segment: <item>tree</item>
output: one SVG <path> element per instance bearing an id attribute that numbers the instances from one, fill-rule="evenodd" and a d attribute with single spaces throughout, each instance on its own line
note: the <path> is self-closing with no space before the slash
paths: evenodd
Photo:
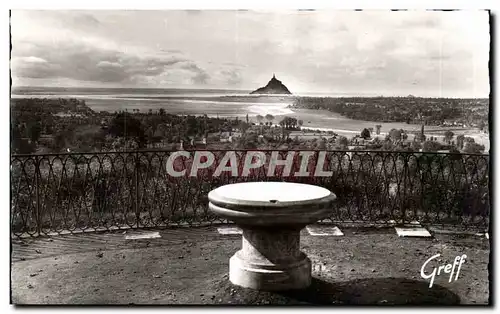
<path id="1" fill-rule="evenodd" d="M 454 133 L 452 131 L 448 130 L 447 130 L 444 135 L 445 141 L 449 144 L 454 135 Z"/>
<path id="2" fill-rule="evenodd" d="M 343 136 L 339 136 L 338 141 L 339 145 L 344 149 L 348 146 L 348 141 L 347 137 Z"/>
<path id="3" fill-rule="evenodd" d="M 256 118 L 259 124 L 262 124 L 262 122 L 264 118 L 263 116 L 259 114 L 259 115 L 256 116 Z"/>
<path id="4" fill-rule="evenodd" d="M 13 145 L 12 149 L 15 153 L 22 154 L 31 154 L 35 152 L 36 151 L 36 147 L 35 144 L 31 143 L 30 144 L 27 140 L 21 139 L 19 141 L 15 141 L 11 144 Z"/>
<path id="5" fill-rule="evenodd" d="M 325 150 L 326 148 L 326 140 L 325 138 L 321 138 L 317 143 L 317 149 L 321 150 Z"/>
<path id="6" fill-rule="evenodd" d="M 137 119 L 132 116 L 128 113 L 120 113 L 114 117 L 111 123 L 109 130 L 109 134 L 116 137 L 124 137 L 126 138 L 131 137 L 135 139 L 141 148 L 145 143 L 145 133 L 141 122 Z"/>
<path id="7" fill-rule="evenodd" d="M 35 146 L 32 142 L 31 144 L 27 141 L 23 139 L 22 138 L 21 133 L 18 126 L 14 125 L 12 128 L 11 137 L 11 148 L 14 153 L 25 154 L 33 153 L 35 150 Z"/>
<path id="8" fill-rule="evenodd" d="M 399 142 L 401 140 L 402 134 L 401 130 L 398 130 L 393 128 L 393 129 L 390 130 L 389 135 L 390 139 L 395 142 Z"/>
<path id="9" fill-rule="evenodd" d="M 478 125 L 479 130 L 480 130 L 482 131 L 485 127 L 486 125 L 484 121 L 480 121 Z"/>
<path id="10" fill-rule="evenodd" d="M 55 151 L 58 152 L 63 148 L 66 146 L 66 135 L 65 137 L 66 132 L 62 131 L 60 131 L 56 133 L 54 137 L 54 141 L 53 142 Z"/>
<path id="11" fill-rule="evenodd" d="M 472 154 L 478 154 L 483 153 L 483 152 L 485 149 L 484 145 L 481 145 L 474 142 L 467 142 L 463 150 L 465 153 Z"/>
<path id="12" fill-rule="evenodd" d="M 274 116 L 270 114 L 266 114 L 265 118 L 270 124 L 271 126 L 272 124 L 273 119 L 274 121 Z"/>
<path id="13" fill-rule="evenodd" d="M 422 147 L 423 151 L 428 152 L 436 152 L 441 149 L 442 145 L 437 142 L 433 141 L 425 141 Z"/>
<path id="14" fill-rule="evenodd" d="M 475 143 L 475 142 L 474 138 L 470 137 L 465 137 L 464 139 L 465 143 Z"/>
<path id="15" fill-rule="evenodd" d="M 43 133 L 47 134 L 51 134 L 54 133 L 54 129 L 52 125 L 48 124 L 45 124 L 45 132 Z"/>
<path id="16" fill-rule="evenodd" d="M 28 124 L 28 126 L 27 130 L 28 136 L 32 143 L 36 143 L 39 139 L 41 134 L 42 128 L 39 122 L 38 121 L 33 123 Z"/>
<path id="17" fill-rule="evenodd" d="M 297 121 L 299 126 L 302 126 L 303 124 L 303 120 L 299 120 Z"/>
<path id="18" fill-rule="evenodd" d="M 410 146 L 413 152 L 414 151 L 419 151 L 422 147 L 421 143 L 416 141 L 412 142 L 411 142 Z"/>
<path id="19" fill-rule="evenodd" d="M 376 128 L 376 134 L 379 135 L 380 135 L 380 132 L 382 125 L 377 125 L 375 126 Z"/>
<path id="20" fill-rule="evenodd" d="M 160 108 L 158 112 L 159 115 L 164 116 L 165 114 L 166 113 L 164 108 Z"/>
<path id="21" fill-rule="evenodd" d="M 186 117 L 184 124 L 186 127 L 185 133 L 184 136 L 187 136 L 195 134 L 200 130 L 201 130 L 201 126 L 200 128 L 198 121 L 195 116 L 190 116 L 190 115 Z"/>
<path id="22" fill-rule="evenodd" d="M 361 137 L 364 139 L 369 139 L 371 136 L 370 131 L 366 128 L 364 128 L 361 133 Z"/>
<path id="23" fill-rule="evenodd" d="M 392 142 L 390 141 L 385 141 L 382 146 L 382 150 L 387 151 L 394 151 L 394 146 Z"/>
<path id="24" fill-rule="evenodd" d="M 156 126 L 156 129 L 153 134 L 154 137 L 165 137 L 168 128 L 165 123 L 161 123 Z"/>
<path id="25" fill-rule="evenodd" d="M 463 134 L 459 134 L 461 135 L 457 135 L 456 140 L 456 145 L 457 149 L 461 150 L 462 149 L 463 149 L 465 137 Z"/>
<path id="26" fill-rule="evenodd" d="M 146 130 L 145 134 L 150 142 L 153 142 L 154 132 L 154 131 L 152 126 L 151 126 Z"/>
<path id="27" fill-rule="evenodd" d="M 297 119 L 285 116 L 283 119 L 279 124 L 286 129 L 295 129 L 297 124 Z"/>
<path id="28" fill-rule="evenodd" d="M 249 127 L 249 124 L 242 121 L 241 121 L 238 127 L 244 135 L 244 132 L 245 134 L 248 129 Z"/>
<path id="29" fill-rule="evenodd" d="M 257 148 L 258 140 L 258 135 L 254 133 L 248 133 L 244 135 L 237 141 L 237 147 L 244 149 L 253 149 Z"/>
<path id="30" fill-rule="evenodd" d="M 415 133 L 414 141 L 416 141 L 425 142 L 426 138 L 425 134 L 423 134 L 420 132 L 416 134 Z"/>

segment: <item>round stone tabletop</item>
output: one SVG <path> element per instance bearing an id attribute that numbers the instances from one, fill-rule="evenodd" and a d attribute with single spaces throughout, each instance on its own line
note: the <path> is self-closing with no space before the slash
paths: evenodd
<path id="1" fill-rule="evenodd" d="M 317 186 L 305 184 L 282 182 L 249 182 L 225 185 L 208 193 L 209 208 L 219 216 L 240 224 L 260 225 L 307 224 L 326 217 L 331 214 L 333 209 L 332 204 L 336 198 L 335 194 L 324 188 Z"/>
<path id="2" fill-rule="evenodd" d="M 317 186 L 305 184 L 282 182 L 249 182 L 245 183 L 240 183 L 225 185 L 214 190 L 209 193 L 209 200 L 216 203 L 236 204 L 276 207 L 282 207 L 311 204 L 326 198 L 330 198 L 335 196 L 327 189 Z"/>

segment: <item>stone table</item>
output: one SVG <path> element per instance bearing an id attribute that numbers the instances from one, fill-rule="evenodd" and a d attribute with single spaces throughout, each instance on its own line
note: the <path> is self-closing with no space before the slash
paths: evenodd
<path id="1" fill-rule="evenodd" d="M 311 261 L 300 249 L 300 230 L 307 225 L 330 215 L 333 209 L 332 204 L 337 197 L 327 189 L 312 185 L 281 182 L 250 182 L 226 185 L 211 191 L 208 196 L 210 210 L 220 216 L 237 224 L 243 230 L 242 248 L 231 257 L 230 262 L 229 278 L 233 284 L 247 288 L 270 291 L 300 289 L 308 287 L 311 282 Z"/>

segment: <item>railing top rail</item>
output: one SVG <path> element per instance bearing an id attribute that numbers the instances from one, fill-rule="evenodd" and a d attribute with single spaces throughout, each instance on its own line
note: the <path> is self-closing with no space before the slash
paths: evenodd
<path id="1" fill-rule="evenodd" d="M 322 151 L 334 153 L 357 153 L 361 154 L 364 153 L 387 154 L 402 154 L 400 155 L 409 154 L 444 155 L 454 155 L 477 156 L 489 157 L 489 154 L 473 153 L 463 153 L 441 152 L 431 152 L 409 151 L 392 151 L 370 150 L 334 150 L 302 149 L 194 149 L 172 150 L 163 149 L 161 150 L 143 150 L 121 151 L 93 152 L 70 152 L 56 153 L 34 154 L 11 154 L 11 158 L 26 157 L 62 156 L 87 155 L 125 154 L 150 153 L 169 153 L 179 151 L 193 152 L 200 151 L 222 152 L 235 151 L 252 151 L 271 152 L 276 151 L 280 152 L 301 151 Z"/>

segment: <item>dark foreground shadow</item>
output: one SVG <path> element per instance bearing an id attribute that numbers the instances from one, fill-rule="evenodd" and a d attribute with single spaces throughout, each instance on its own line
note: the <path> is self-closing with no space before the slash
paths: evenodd
<path id="1" fill-rule="evenodd" d="M 434 285 L 430 289 L 428 282 L 411 280 L 403 278 L 377 278 L 361 279 L 334 283 L 314 278 L 312 284 L 307 289 L 281 292 L 268 292 L 242 288 L 232 285 L 228 280 L 220 283 L 216 293 L 216 303 L 223 304 L 256 305 L 260 304 L 277 305 L 293 304 L 314 305 L 431 305 L 455 305 L 460 304 L 460 298 L 455 294 L 442 286 Z"/>

